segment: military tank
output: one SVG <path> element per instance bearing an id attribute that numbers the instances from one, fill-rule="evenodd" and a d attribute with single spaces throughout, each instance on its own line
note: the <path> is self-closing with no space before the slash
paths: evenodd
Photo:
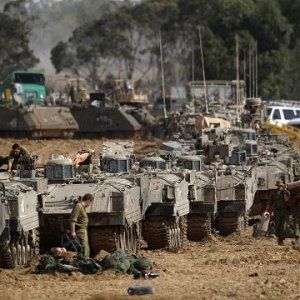
<path id="1" fill-rule="evenodd" d="M 146 173 L 141 173 L 139 176 L 141 192 L 142 205 L 143 227 L 142 234 L 148 245 L 149 249 L 172 248 L 181 247 L 186 240 L 187 230 L 187 222 L 186 217 L 189 212 L 188 185 L 181 173 L 179 174 L 166 173 L 156 170 L 154 172 Z M 146 159 L 148 163 L 150 158 Z M 159 163 L 161 166 L 161 160 Z"/>
<path id="2" fill-rule="evenodd" d="M 189 184 L 189 192 L 188 196 L 190 203 L 190 210 L 187 219 L 187 238 L 192 241 L 199 241 L 211 237 L 212 225 L 215 219 L 217 206 L 216 195 L 216 172 L 212 169 L 207 169 L 203 170 L 203 163 L 201 157 L 193 155 L 187 155 L 179 158 L 178 163 L 182 168 L 188 172 L 185 176 Z"/>
<path id="3" fill-rule="evenodd" d="M 288 165 L 282 162 L 273 160 L 269 161 L 260 161 L 257 166 L 257 190 L 254 197 L 254 201 L 251 207 L 250 216 L 256 216 L 261 214 L 265 209 L 268 201 L 272 192 L 277 189 L 276 182 L 282 180 L 285 184 L 293 182 L 293 175 L 292 166 L 289 167 Z"/>
<path id="4" fill-rule="evenodd" d="M 228 235 L 236 231 L 243 232 L 246 227 L 249 210 L 252 205 L 256 187 L 256 182 L 253 177 L 249 177 L 243 172 L 236 170 L 231 167 L 226 167 L 226 169 L 218 170 L 218 178 L 216 187 L 217 189 L 217 227 L 221 235 Z"/>
<path id="5" fill-rule="evenodd" d="M 118 249 L 133 250 L 137 250 L 140 232 L 141 211 L 140 204 L 140 187 L 135 183 L 134 179 L 129 179 L 112 176 L 103 181 L 78 181 L 74 176 L 72 181 L 70 178 L 75 175 L 69 172 L 73 169 L 72 161 L 63 159 L 57 159 L 46 165 L 47 174 L 49 182 L 48 194 L 45 199 L 44 205 L 41 218 L 41 246 L 44 249 L 60 244 L 60 238 L 64 231 L 69 228 L 69 217 L 74 203 L 80 199 L 84 194 L 89 193 L 94 195 L 94 201 L 91 207 L 87 210 L 89 218 L 89 231 L 91 254 L 95 255 L 101 250 L 105 250 L 111 252 Z"/>
<path id="6" fill-rule="evenodd" d="M 67 107 L 50 106 L 32 105 L 27 106 L 7 108 L 9 107 L 2 107 L 0 110 L 0 135 L 3 136 L 25 137 L 37 139 L 38 138 L 72 138 L 78 129 L 78 124 Z"/>
<path id="7" fill-rule="evenodd" d="M 111 137 L 130 137 L 142 131 L 142 127 L 136 120 L 136 119 L 127 113 L 126 113 L 124 109 L 120 107 L 98 107 L 91 105 L 87 107 L 78 106 L 74 106 L 70 108 L 72 115 L 76 121 L 78 125 L 78 130 L 76 133 L 76 137 L 87 137 L 85 136 L 96 137 L 102 136 Z"/>
<path id="8" fill-rule="evenodd" d="M 26 264 L 39 250 L 38 243 L 38 230 L 39 226 L 38 205 L 37 193 L 34 190 L 19 182 L 9 180 L 9 177 L 1 174 L 2 178 L 0 178 L 0 196 L 1 200 L 0 207 L 0 268 L 14 268 L 18 266 Z"/>

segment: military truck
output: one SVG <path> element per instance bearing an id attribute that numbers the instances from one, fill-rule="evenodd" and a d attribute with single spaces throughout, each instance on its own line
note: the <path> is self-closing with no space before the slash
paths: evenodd
<path id="1" fill-rule="evenodd" d="M 0 256 L 0 268 L 14 268 L 18 266 L 26 264 L 39 251 L 38 238 L 39 219 L 38 210 L 38 201 L 37 194 L 34 190 L 19 182 L 11 181 L 8 176 L 1 174 L 0 183 Z"/>
<path id="2" fill-rule="evenodd" d="M 186 217 L 189 212 L 188 185 L 183 176 L 179 174 L 165 173 L 158 171 L 152 173 L 140 174 L 139 178 L 140 182 L 142 205 L 143 227 L 142 234 L 148 245 L 149 249 L 172 248 L 181 247 L 186 239 L 187 231 Z"/>
<path id="3" fill-rule="evenodd" d="M 70 180 L 71 174 L 70 172 L 73 168 L 72 162 L 68 165 L 64 158 L 61 162 L 57 159 L 46 166 L 48 179 L 50 183 L 44 205 L 41 218 L 41 247 L 44 249 L 60 244 L 60 238 L 65 230 L 69 228 L 69 218 L 73 206 L 84 194 L 89 193 L 94 195 L 94 201 L 91 207 L 87 210 L 89 218 L 89 231 L 91 254 L 96 255 L 101 249 L 112 252 L 117 249 L 137 250 L 140 232 L 141 211 L 140 188 L 136 183 L 134 179 L 129 179 L 112 176 L 103 181 L 93 181 L 75 180 Z"/>

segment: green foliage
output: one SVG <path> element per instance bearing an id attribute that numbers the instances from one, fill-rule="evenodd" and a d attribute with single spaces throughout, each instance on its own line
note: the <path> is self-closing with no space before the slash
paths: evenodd
<path id="1" fill-rule="evenodd" d="M 258 46 L 259 88 L 260 95 L 266 99 L 288 97 L 300 98 L 297 93 L 300 89 L 298 70 L 299 63 L 298 54 L 300 35 L 300 0 L 149 0 L 145 0 L 135 3 L 126 0 L 122 6 L 118 7 L 87 23 L 82 24 L 74 30 L 72 36 L 66 44 L 58 44 L 52 51 L 52 62 L 57 71 L 68 70 L 79 73 L 86 72 L 88 78 L 95 82 L 108 72 L 103 66 L 110 66 L 110 71 L 117 65 L 125 68 L 128 79 L 132 77 L 135 72 L 144 74 L 141 77 L 153 70 L 157 70 L 154 80 L 158 81 L 159 75 L 159 62 L 160 56 L 158 38 L 159 30 L 163 38 L 163 46 L 165 67 L 167 83 L 184 82 L 191 80 L 191 52 L 194 51 L 195 61 L 195 79 L 202 79 L 199 43 L 198 26 L 201 26 L 207 79 L 225 79 L 230 80 L 235 78 L 235 35 L 239 35 L 241 63 L 248 55 L 248 50 L 257 41 Z"/>
<path id="2" fill-rule="evenodd" d="M 0 78 L 4 78 L 7 75 L 14 70 L 26 70 L 35 66 L 39 61 L 34 55 L 32 50 L 29 47 L 29 36 L 30 32 L 29 27 L 26 21 L 11 17 L 8 13 L 0 13 Z"/>

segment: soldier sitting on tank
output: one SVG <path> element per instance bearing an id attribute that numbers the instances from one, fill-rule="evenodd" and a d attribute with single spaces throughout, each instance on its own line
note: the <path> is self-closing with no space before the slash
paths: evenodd
<path id="1" fill-rule="evenodd" d="M 12 149 L 7 157 L 2 157 L 0 160 L 0 168 L 3 164 L 7 164 L 7 170 L 10 174 L 12 170 L 16 170 L 21 163 L 20 159 L 23 157 L 30 157 L 30 155 L 27 149 L 18 145 L 19 144 L 13 144 L 12 147 Z"/>
<path id="2" fill-rule="evenodd" d="M 278 240 L 278 245 L 284 245 L 284 240 L 286 237 L 286 231 L 289 219 L 289 203 L 290 193 L 287 189 L 286 185 L 281 181 L 277 181 L 276 185 L 278 189 L 272 193 L 271 192 L 270 198 L 267 205 L 266 211 L 270 213 L 270 210 L 274 210 L 275 235 L 277 236 Z"/>
<path id="3" fill-rule="evenodd" d="M 87 207 L 89 207 L 92 203 L 94 199 L 94 197 L 90 194 L 85 194 L 79 203 L 75 204 L 71 213 L 70 220 L 70 233 L 72 238 L 78 237 L 81 241 L 83 246 L 83 256 L 87 258 L 89 257 L 90 251 L 88 239 L 88 216 L 86 212 Z"/>

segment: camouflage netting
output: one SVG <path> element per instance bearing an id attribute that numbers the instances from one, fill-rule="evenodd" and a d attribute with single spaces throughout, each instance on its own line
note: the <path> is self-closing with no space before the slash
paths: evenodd
<path id="1" fill-rule="evenodd" d="M 118 250 L 110 255 L 108 255 L 101 260 L 91 259 L 92 258 L 87 259 L 80 256 L 69 257 L 65 255 L 62 256 L 46 255 L 42 257 L 37 267 L 36 268 L 35 272 L 39 274 L 57 272 L 69 273 L 74 272 L 81 272 L 84 274 L 95 274 L 100 273 L 104 271 L 113 269 L 118 274 L 131 274 L 138 275 L 143 271 L 148 270 L 152 268 L 152 263 L 147 259 L 143 257 L 139 257 L 134 254 L 131 254 L 123 250 Z"/>

